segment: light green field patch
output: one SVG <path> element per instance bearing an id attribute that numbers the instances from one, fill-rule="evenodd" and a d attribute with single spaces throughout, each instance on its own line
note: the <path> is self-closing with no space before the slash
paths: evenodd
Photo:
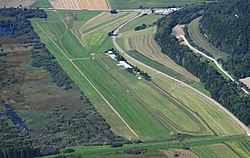
<path id="1" fill-rule="evenodd" d="M 243 158 L 249 158 L 250 156 L 250 141 L 249 139 L 245 141 L 235 141 L 227 142 L 228 145 Z"/>
<path id="2" fill-rule="evenodd" d="M 84 44 L 85 42 L 86 46 L 93 46 L 100 45 L 107 37 L 107 33 L 105 32 L 93 32 L 93 33 L 86 35 L 84 39 Z"/>
<path id="3" fill-rule="evenodd" d="M 156 26 L 152 27 L 151 27 L 141 30 L 135 31 L 133 30 L 121 33 L 117 36 L 120 38 L 124 38 L 133 37 L 139 36 L 148 35 L 156 33 Z"/>
<path id="4" fill-rule="evenodd" d="M 209 145 L 193 147 L 192 150 L 198 157 L 205 158 L 239 158 L 239 156 L 226 145 L 224 144 L 212 144 L 214 145 Z"/>

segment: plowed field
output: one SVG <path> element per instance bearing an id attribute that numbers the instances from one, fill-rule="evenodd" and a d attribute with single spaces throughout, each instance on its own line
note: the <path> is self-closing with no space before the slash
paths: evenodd
<path id="1" fill-rule="evenodd" d="M 108 10 L 108 8 L 107 1 L 105 0 L 50 0 L 50 2 L 55 9 L 76 10 Z"/>

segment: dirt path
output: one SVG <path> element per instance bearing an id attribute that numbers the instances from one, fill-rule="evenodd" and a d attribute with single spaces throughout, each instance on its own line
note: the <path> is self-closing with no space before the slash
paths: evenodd
<path id="1" fill-rule="evenodd" d="M 124 51 L 121 48 L 116 42 L 116 36 L 112 36 L 112 40 L 115 47 L 124 57 L 133 61 L 139 65 L 143 66 L 144 67 L 149 69 L 157 74 L 158 74 L 171 79 L 181 84 L 199 94 L 216 105 L 219 108 L 223 111 L 233 120 L 245 131 L 248 136 L 250 136 L 250 129 L 237 118 L 229 111 L 224 107 L 216 101 L 206 95 L 194 88 L 187 84 L 172 77 L 145 64 L 135 59 L 128 54 Z M 143 12 L 140 13 L 140 14 L 134 17 L 120 25 L 115 31 L 114 29 L 114 34 L 118 34 L 119 30 L 123 27 L 131 22 L 136 19 L 143 15 Z M 194 50 L 196 48 L 194 48 L 190 45 Z M 207 56 L 207 55 L 201 52 L 203 54 Z M 186 38 L 183 35 L 184 39 Z M 213 57 L 212 59 L 214 60 Z M 211 58 L 210 56 L 209 58 Z"/>

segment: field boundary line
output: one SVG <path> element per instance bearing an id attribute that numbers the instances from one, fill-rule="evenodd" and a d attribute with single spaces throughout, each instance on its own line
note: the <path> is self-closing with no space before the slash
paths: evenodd
<path id="1" fill-rule="evenodd" d="M 37 23 L 38 26 L 45 34 L 53 43 L 63 54 L 71 63 L 79 72 L 89 83 L 96 91 L 101 97 L 109 106 L 117 115 L 122 121 L 129 129 L 137 138 L 138 136 L 135 132 L 127 123 L 121 116 L 113 107 L 100 92 L 93 84 L 84 74 L 75 64 L 72 60 L 74 59 L 70 59 L 54 41 L 41 26 Z"/>

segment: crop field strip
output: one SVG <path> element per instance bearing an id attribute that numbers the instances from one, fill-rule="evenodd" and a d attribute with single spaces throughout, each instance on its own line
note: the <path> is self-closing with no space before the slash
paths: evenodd
<path id="1" fill-rule="evenodd" d="M 215 59 L 221 58 L 226 60 L 229 55 L 221 51 L 215 47 L 210 43 L 208 42 L 206 38 L 200 31 L 200 26 L 199 28 L 200 21 L 202 17 L 199 17 L 194 20 L 188 25 L 188 29 L 189 35 L 193 42 L 197 45 L 201 47 L 206 51 L 211 54 L 212 54 Z"/>
<path id="2" fill-rule="evenodd" d="M 184 75 L 185 76 L 190 80 L 197 81 L 195 82 L 200 82 L 198 78 L 191 74 L 186 70 L 178 65 L 167 56 L 162 53 L 160 48 L 156 42 L 154 40 L 154 34 L 152 34 L 148 35 L 130 38 L 129 41 L 130 48 L 137 50 L 144 55 L 150 58 L 151 59 L 155 60 L 160 63 L 179 73 Z"/>
<path id="3" fill-rule="evenodd" d="M 56 33 L 58 37 L 53 34 L 56 28 L 51 28 L 50 23 L 44 24 L 41 19 L 37 21 L 37 23 L 41 23 L 46 31 L 48 36 L 56 42 L 54 44 L 49 41 L 44 32 L 40 30 L 40 35 L 53 54 L 54 54 L 64 69 L 71 77 L 90 98 L 93 103 L 104 117 L 111 125 L 112 129 L 118 133 L 129 137 L 133 137 L 127 130 L 122 127 L 118 120 L 114 120 L 117 116 L 112 115 L 112 112 L 107 114 L 107 105 L 104 108 L 102 99 L 95 93 L 93 89 L 79 73 L 80 70 L 85 76 L 88 76 L 88 80 L 95 85 L 98 90 L 111 104 L 116 103 L 114 107 L 123 118 L 127 121 L 132 128 L 138 135 L 147 140 L 167 138 L 172 137 L 168 134 L 174 130 L 166 124 L 166 121 L 156 112 L 163 109 L 164 116 L 166 116 L 183 128 L 189 131 L 199 131 L 199 127 L 186 113 L 181 110 L 173 110 L 178 108 L 173 105 L 169 100 L 165 98 L 158 92 L 146 84 L 145 81 L 139 81 L 124 70 L 120 70 L 112 60 L 108 58 L 98 58 L 94 60 L 90 60 L 83 58 L 74 58 L 77 59 L 84 59 L 82 60 L 76 60 L 72 61 L 73 58 L 69 61 L 61 55 L 62 47 L 58 41 L 66 28 L 61 29 L 61 33 Z M 50 13 L 51 19 L 55 19 L 60 20 L 56 13 Z M 149 117 L 138 118 L 144 112 L 150 114 Z M 196 118 L 202 123 L 203 127 L 207 125 L 200 118 Z M 150 124 L 145 124 L 145 118 L 149 119 Z M 201 135 L 212 134 L 211 132 L 201 133 Z M 127 89 L 137 96 L 127 93 Z M 178 113 L 172 113 L 167 110 L 178 111 Z M 152 95 L 154 99 L 145 99 Z M 128 97 L 122 97 L 118 94 L 123 94 Z M 134 118 L 139 120 L 143 119 L 137 123 Z M 54 48 L 56 43 L 58 49 Z M 111 70 L 114 70 L 109 73 L 106 72 Z M 145 92 L 147 92 L 148 96 L 145 96 Z M 61 20 L 59 24 L 63 25 Z M 76 70 L 76 66 L 79 70 L 77 72 Z M 138 124 L 143 121 L 142 125 Z M 47 21 L 51 21 L 49 17 Z M 146 98 L 141 100 L 138 98 Z M 64 46 L 67 47 L 67 42 Z M 130 105 L 126 103 L 131 102 Z M 134 105 L 135 102 L 138 106 Z M 175 117 L 179 115 L 181 117 Z M 114 118 L 110 118 L 111 115 Z"/>
<path id="4" fill-rule="evenodd" d="M 55 9 L 73 10 L 108 10 L 109 8 L 106 0 L 49 0 L 52 5 Z"/>
<path id="5" fill-rule="evenodd" d="M 244 158 L 246 158 L 250 157 L 250 141 L 248 138 L 247 140 L 241 141 L 230 141 L 226 143 L 232 148 L 230 149 L 232 149 L 239 155 Z"/>
<path id="6" fill-rule="evenodd" d="M 199 157 L 206 158 L 210 158 L 214 157 L 219 158 L 239 158 L 239 156 L 226 145 L 224 144 L 211 144 L 213 145 L 209 145 L 193 147 L 191 150 Z"/>

